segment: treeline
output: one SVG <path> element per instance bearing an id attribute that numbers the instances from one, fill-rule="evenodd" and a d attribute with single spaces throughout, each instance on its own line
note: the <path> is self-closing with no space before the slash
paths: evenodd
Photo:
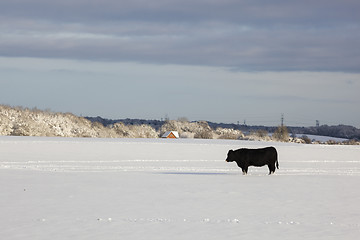
<path id="1" fill-rule="evenodd" d="M 85 118 L 76 116 L 71 113 L 56 113 L 49 111 L 43 111 L 35 108 L 33 109 L 0 105 L 0 135 L 17 136 L 38 136 L 61 137 L 82 137 L 105 138 L 119 138 L 123 137 L 136 138 L 151 138 L 158 137 L 157 131 L 150 126 L 144 125 L 127 126 L 120 122 L 114 124 L 110 127 L 106 127 L 102 124 L 98 122 L 93 122 Z"/>
<path id="2" fill-rule="evenodd" d="M 205 121 L 197 122 L 165 121 L 153 128 L 153 125 L 137 122 L 139 124 L 130 124 L 127 122 L 107 120 L 105 125 L 103 121 L 92 119 L 90 120 L 83 117 L 79 117 L 71 113 L 57 113 L 49 111 L 43 111 L 35 108 L 33 109 L 0 105 L 0 135 L 7 136 L 37 136 L 60 137 L 81 137 L 104 138 L 157 138 L 167 131 L 178 131 L 182 138 L 226 138 L 237 139 L 242 136 L 241 131 L 232 129 L 218 129 L 213 131 Z"/>
<path id="3" fill-rule="evenodd" d="M 303 134 L 316 135 L 325 136 L 329 136 L 333 137 L 351 139 L 360 140 L 360 129 L 358 129 L 352 126 L 344 125 L 330 126 L 326 125 L 322 125 L 318 127 L 304 127 L 302 128 L 298 127 L 290 128 L 294 133 Z"/>
<path id="4" fill-rule="evenodd" d="M 261 128 L 241 130 L 239 126 L 230 128 L 223 127 L 220 125 L 216 126 L 212 123 L 204 121 L 190 122 L 185 119 L 175 121 L 175 120 L 160 121 L 158 120 L 134 120 L 130 119 L 118 120 L 109 120 L 98 117 L 96 118 L 86 118 L 77 116 L 71 113 L 58 113 L 36 109 L 32 109 L 19 107 L 12 107 L 4 105 L 0 105 L 0 135 L 11 136 L 37 136 L 60 137 L 80 137 L 103 138 L 157 138 L 167 131 L 178 131 L 181 138 L 223 139 L 233 139 L 277 141 L 306 143 L 307 138 L 292 138 L 288 128 L 275 127 L 270 131 Z"/>
<path id="5" fill-rule="evenodd" d="M 287 126 L 288 131 L 290 136 L 295 135 L 315 135 L 332 137 L 339 138 L 350 139 L 360 141 L 360 130 L 352 126 L 344 125 L 330 126 L 326 125 L 322 125 L 318 127 L 299 127 Z M 254 126 L 239 124 L 217 123 L 207 121 L 209 127 L 214 130 L 219 129 L 231 129 L 238 130 L 247 135 L 252 134 L 256 132 L 263 132 L 274 133 L 279 126 Z M 167 121 L 154 120 L 134 119 L 122 119 L 114 120 L 106 119 L 99 117 L 85 117 L 89 120 L 93 122 L 101 122 L 104 126 L 108 126 L 117 122 L 122 122 L 126 125 L 138 125 L 145 124 L 151 126 L 158 131 Z M 185 120 L 180 120 L 180 122 L 188 122 Z"/>

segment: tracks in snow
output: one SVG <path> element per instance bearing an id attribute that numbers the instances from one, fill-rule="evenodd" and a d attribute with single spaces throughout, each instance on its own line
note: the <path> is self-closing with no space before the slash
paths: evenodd
<path id="1" fill-rule="evenodd" d="M 228 164 L 221 160 L 159 160 L 136 159 L 132 160 L 77 160 L 61 160 L 47 161 L 43 160 L 35 161 L 4 161 L 0 162 L 0 169 L 21 169 L 45 171 L 60 172 L 139 172 L 158 173 L 181 174 L 215 174 L 237 174 L 241 175 L 240 169 L 234 164 Z M 281 162 L 279 171 L 278 169 L 275 175 L 282 175 L 286 176 L 291 175 L 360 175 L 360 161 L 326 161 L 313 160 L 309 161 L 287 161 Z M 250 167 L 249 175 L 260 175 L 262 176 L 267 174 L 267 166 L 260 168 Z"/>

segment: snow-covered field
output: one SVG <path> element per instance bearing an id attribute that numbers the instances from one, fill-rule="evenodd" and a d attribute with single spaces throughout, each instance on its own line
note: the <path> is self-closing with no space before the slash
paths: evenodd
<path id="1" fill-rule="evenodd" d="M 0 240 L 27 239 L 55 240 L 74 239 L 264 239 L 360 239 L 360 146 L 301 145 L 297 144 L 222 140 L 166 139 L 87 139 L 16 137 L 0 137 Z M 243 147 L 254 148 L 274 145 L 278 149 L 280 169 L 273 175 L 269 176 L 267 167 L 258 168 L 250 167 L 248 176 L 243 176 L 235 163 L 225 163 L 227 150 Z"/>

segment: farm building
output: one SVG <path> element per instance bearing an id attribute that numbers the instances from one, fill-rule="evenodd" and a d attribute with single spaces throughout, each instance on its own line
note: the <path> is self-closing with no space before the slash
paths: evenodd
<path id="1" fill-rule="evenodd" d="M 179 138 L 179 133 L 176 131 L 167 131 L 169 132 L 165 132 L 162 136 L 162 138 Z"/>

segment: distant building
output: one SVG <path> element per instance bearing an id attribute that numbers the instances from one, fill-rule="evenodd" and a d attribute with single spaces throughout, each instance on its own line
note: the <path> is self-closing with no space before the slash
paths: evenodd
<path id="1" fill-rule="evenodd" d="M 169 131 L 165 133 L 162 135 L 162 138 L 172 138 L 174 139 L 179 138 L 179 133 L 176 131 Z"/>

